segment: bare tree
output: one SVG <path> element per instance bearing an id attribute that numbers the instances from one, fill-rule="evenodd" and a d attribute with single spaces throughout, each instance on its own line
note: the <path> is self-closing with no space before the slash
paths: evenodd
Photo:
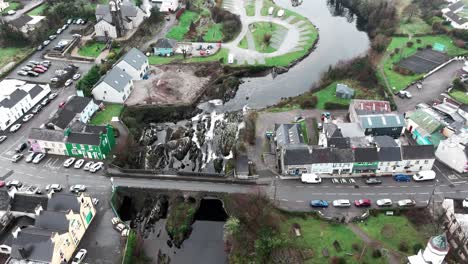
<path id="1" fill-rule="evenodd" d="M 418 6 L 415 4 L 413 3 L 408 5 L 403 9 L 402 14 L 402 16 L 406 18 L 406 23 L 411 22 L 412 17 L 418 14 L 419 10 Z"/>

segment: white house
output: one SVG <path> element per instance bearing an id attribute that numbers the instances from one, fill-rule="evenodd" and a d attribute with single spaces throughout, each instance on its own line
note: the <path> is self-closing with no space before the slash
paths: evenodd
<path id="1" fill-rule="evenodd" d="M 408 259 L 408 264 L 422 264 L 426 263 L 437 264 L 443 264 L 445 257 L 448 253 L 450 248 L 449 243 L 445 234 L 442 235 L 431 237 L 427 244 L 426 248 L 418 251 L 417 255 L 409 256 Z"/>
<path id="2" fill-rule="evenodd" d="M 86 124 L 98 109 L 100 107 L 95 103 L 93 99 L 85 97 L 78 96 L 74 96 L 69 99 L 63 107 L 57 111 L 57 112 L 49 122 L 47 126 L 52 127 L 56 130 L 64 130 L 76 121 Z"/>
<path id="3" fill-rule="evenodd" d="M 440 142 L 435 154 L 438 160 L 460 173 L 468 172 L 468 150 L 467 146 L 468 142 L 468 132 L 464 130 L 461 134 L 454 135 L 447 139 Z"/>
<path id="4" fill-rule="evenodd" d="M 93 96 L 96 100 L 100 100 L 108 102 L 117 103 L 124 103 L 129 96 L 133 89 L 133 84 L 132 77 L 124 71 L 118 67 L 115 67 L 107 73 L 95 86 L 92 91 Z"/>
<path id="5" fill-rule="evenodd" d="M 9 22 L 12 27 L 26 35 L 35 30 L 39 25 L 45 18 L 45 16 L 36 16 L 22 15 L 17 18 Z"/>
<path id="6" fill-rule="evenodd" d="M 450 22 L 452 27 L 459 29 L 468 29 L 468 19 L 465 18 L 458 15 L 451 11 L 447 11 L 446 13 L 443 13 L 443 17 L 448 21 Z"/>
<path id="7" fill-rule="evenodd" d="M 402 161 L 398 163 L 395 172 L 416 172 L 420 171 L 431 170 L 433 166 L 435 159 L 435 153 L 433 145 L 406 145 L 401 147 L 402 151 Z"/>
<path id="8" fill-rule="evenodd" d="M 50 85 L 43 85 L 28 83 L 24 81 L 13 79 L 7 79 L 0 82 L 0 130 L 5 130 L 20 118 L 35 105 L 44 99 L 50 92 Z"/>
<path id="9" fill-rule="evenodd" d="M 31 146 L 33 151 L 37 153 L 44 153 L 58 155 L 66 155 L 67 153 L 65 142 L 65 138 L 64 131 L 60 130 L 56 130 L 37 128 L 32 128 L 28 137 L 28 141 Z"/>
<path id="10" fill-rule="evenodd" d="M 139 50 L 135 48 L 133 48 L 128 52 L 116 63 L 114 67 L 118 67 L 123 71 L 129 74 L 132 78 L 132 80 L 141 80 L 146 74 L 149 68 L 148 58 Z"/>
<path id="11" fill-rule="evenodd" d="M 2 11 L 7 8 L 9 7 L 9 3 L 4 1 L 5 0 L 0 0 L 0 11 Z"/>
<path id="12" fill-rule="evenodd" d="M 133 1 L 111 0 L 108 5 L 98 5 L 95 13 L 97 22 L 94 27 L 95 31 L 97 37 L 116 38 L 123 37 L 127 32 L 137 28 L 143 21 L 145 16 L 144 12 L 133 4 Z"/>
<path id="13" fill-rule="evenodd" d="M 175 12 L 177 9 L 179 5 L 179 1 L 177 0 L 162 0 L 161 3 L 160 10 L 158 11 L 163 12 Z"/>

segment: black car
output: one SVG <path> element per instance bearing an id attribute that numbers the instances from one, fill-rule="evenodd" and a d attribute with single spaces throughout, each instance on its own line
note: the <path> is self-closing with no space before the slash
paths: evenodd
<path id="1" fill-rule="evenodd" d="M 39 73 L 33 71 L 29 71 L 26 73 L 30 76 L 35 77 L 39 76 Z"/>
<path id="2" fill-rule="evenodd" d="M 380 179 L 374 178 L 367 178 L 365 182 L 367 184 L 371 185 L 378 184 L 382 184 L 382 181 Z"/>
<path id="3" fill-rule="evenodd" d="M 19 153 L 25 150 L 25 148 L 26 150 L 28 146 L 27 143 L 23 143 L 19 145 L 18 145 L 15 150 L 18 154 Z"/>

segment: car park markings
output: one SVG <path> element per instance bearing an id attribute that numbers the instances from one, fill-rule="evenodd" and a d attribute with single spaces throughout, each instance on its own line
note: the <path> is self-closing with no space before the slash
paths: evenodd
<path id="1" fill-rule="evenodd" d="M 303 203 L 305 201 L 301 200 L 296 200 L 297 203 Z"/>

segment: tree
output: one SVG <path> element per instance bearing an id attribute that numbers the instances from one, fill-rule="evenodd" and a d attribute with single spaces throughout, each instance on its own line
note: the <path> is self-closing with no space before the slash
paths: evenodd
<path id="1" fill-rule="evenodd" d="M 77 84 L 76 89 L 78 90 L 82 90 L 85 96 L 89 97 L 93 96 L 91 92 L 93 87 L 99 80 L 101 76 L 100 70 L 99 66 L 95 65 L 88 71 L 88 72 Z"/>
<path id="2" fill-rule="evenodd" d="M 406 18 L 406 22 L 409 23 L 413 17 L 413 16 L 418 14 L 419 10 L 418 6 L 416 4 L 412 3 L 411 3 L 404 8 L 402 12 L 402 16 Z"/>

